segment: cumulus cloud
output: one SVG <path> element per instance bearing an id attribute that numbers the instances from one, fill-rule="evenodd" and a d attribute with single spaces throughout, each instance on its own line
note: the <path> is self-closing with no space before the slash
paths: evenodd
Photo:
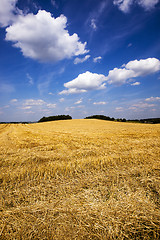
<path id="1" fill-rule="evenodd" d="M 104 105 L 108 103 L 106 102 L 95 102 L 92 104 L 97 105 Z"/>
<path id="2" fill-rule="evenodd" d="M 41 99 L 33 100 L 35 99 L 27 99 L 26 101 L 25 99 L 24 105 L 27 106 L 40 106 L 46 104 L 44 103 L 46 102 Z"/>
<path id="3" fill-rule="evenodd" d="M 103 89 L 105 88 L 105 84 L 103 82 L 107 80 L 107 79 L 104 75 L 95 73 L 92 73 L 88 71 L 84 73 L 78 75 L 78 77 L 73 80 L 69 82 L 64 84 L 65 87 L 68 88 L 84 89 L 86 90 Z"/>
<path id="4" fill-rule="evenodd" d="M 50 13 L 40 9 L 36 15 L 30 13 L 26 15 L 19 15 L 16 19 L 13 24 L 6 28 L 6 40 L 14 43 L 14 47 L 20 48 L 24 56 L 44 62 L 54 62 L 62 60 L 67 58 L 68 59 L 74 56 L 85 54 L 89 51 L 86 50 L 86 42 L 82 43 L 79 39 L 78 35 L 75 33 L 71 36 L 66 28 L 67 26 L 67 18 L 63 15 L 58 16 L 60 17 L 54 18 Z"/>
<path id="5" fill-rule="evenodd" d="M 61 95 L 64 94 L 66 95 L 73 94 L 83 93 L 87 92 L 87 91 L 83 89 L 70 88 L 65 90 L 64 90 L 58 93 Z"/>
<path id="6" fill-rule="evenodd" d="M 160 62 L 158 59 L 154 58 L 147 58 L 149 59 L 144 59 L 131 61 L 126 64 L 123 64 L 121 68 L 113 68 L 115 69 L 109 71 L 108 76 L 106 76 L 102 74 L 92 73 L 88 71 L 84 73 L 78 75 L 78 77 L 64 84 L 65 90 L 62 91 L 58 94 L 68 94 L 81 93 L 86 92 L 90 90 L 98 90 L 105 89 L 106 87 L 106 83 L 111 84 L 113 84 L 119 86 L 126 83 L 129 83 L 131 79 L 144 76 L 155 73 L 159 71 L 160 71 Z M 136 86 L 140 85 L 140 82 L 136 81 L 138 82 L 131 83 L 131 86 Z"/>
<path id="7" fill-rule="evenodd" d="M 144 100 L 150 102 L 159 101 L 160 99 L 160 97 L 149 97 L 151 98 L 147 98 Z"/>
<path id="8" fill-rule="evenodd" d="M 132 86 L 136 86 L 140 85 L 140 82 L 135 82 L 130 85 Z"/>
<path id="9" fill-rule="evenodd" d="M 113 3 L 114 5 L 118 6 L 118 7 L 122 12 L 127 13 L 129 12 L 131 7 L 133 4 L 133 3 L 137 4 L 143 8 L 147 11 L 153 9 L 155 7 L 159 0 L 114 0 Z"/>
<path id="10" fill-rule="evenodd" d="M 95 63 L 99 62 L 102 58 L 103 57 L 99 56 L 94 58 L 93 59 L 94 64 Z"/>
<path id="11" fill-rule="evenodd" d="M 101 74 L 93 73 L 92 73 L 88 71 L 84 73 L 78 75 L 78 77 L 69 82 L 65 83 L 64 86 L 65 87 L 69 89 L 67 90 L 65 90 L 60 93 L 61 94 L 65 94 L 85 92 L 89 90 L 97 90 L 104 89 L 106 83 L 104 83 L 107 79 L 107 77 Z"/>
<path id="12" fill-rule="evenodd" d="M 125 65 L 125 68 L 131 70 L 133 70 L 135 74 L 136 78 L 138 76 L 143 76 L 153 73 L 160 71 L 160 61 L 158 59 L 154 58 L 150 58 L 146 59 L 142 59 L 138 61 L 138 60 L 131 61 Z"/>
<path id="13" fill-rule="evenodd" d="M 18 106 L 19 109 L 26 110 L 37 108 L 35 109 L 39 110 L 48 111 L 48 109 L 52 109 L 56 107 L 56 104 L 47 102 L 43 101 L 45 100 L 39 99 L 27 99 L 25 100 L 21 101 L 23 102 L 18 101 Z M 17 102 L 16 100 L 15 102 L 13 98 L 12 102 L 15 103 Z"/>
<path id="14" fill-rule="evenodd" d="M 90 55 L 87 55 L 83 58 L 77 58 L 79 57 L 75 58 L 74 63 L 75 64 L 82 63 L 86 61 L 90 58 Z"/>
<path id="15" fill-rule="evenodd" d="M 15 21 L 16 16 L 15 12 L 19 10 L 16 9 L 16 4 L 18 0 L 0 0 L 0 26 L 5 27 L 7 26 L 13 22 L 14 19 Z"/>
<path id="16" fill-rule="evenodd" d="M 110 84 L 121 85 L 125 83 L 126 83 L 126 81 L 130 78 L 134 77 L 135 75 L 134 76 L 134 71 L 123 68 L 117 69 L 119 68 L 114 68 L 114 69 L 109 71 L 108 78 L 108 83 Z"/>
<path id="17" fill-rule="evenodd" d="M 143 109 L 150 108 L 155 106 L 155 104 L 152 104 L 141 102 L 134 104 L 130 107 L 128 108 L 131 110 Z"/>
<path id="18" fill-rule="evenodd" d="M 144 59 L 131 61 L 126 64 L 123 65 L 123 68 L 115 68 L 112 70 L 110 70 L 107 79 L 108 77 L 108 83 L 111 84 L 121 85 L 127 82 L 127 80 L 131 78 L 135 78 L 141 76 L 145 76 L 160 71 L 160 62 L 158 59 L 154 58 L 147 58 L 149 59 Z M 136 85 L 138 85 L 137 82 Z"/>

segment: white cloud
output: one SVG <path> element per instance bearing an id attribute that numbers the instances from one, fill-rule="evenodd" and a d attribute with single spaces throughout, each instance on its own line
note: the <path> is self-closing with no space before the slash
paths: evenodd
<path id="1" fill-rule="evenodd" d="M 94 64 L 95 63 L 99 62 L 102 58 L 103 57 L 99 56 L 94 58 L 93 59 Z"/>
<path id="2" fill-rule="evenodd" d="M 29 112 L 24 112 L 24 114 L 35 114 L 35 112 L 31 111 L 27 111 Z"/>
<path id="3" fill-rule="evenodd" d="M 124 108 L 122 107 L 116 107 L 116 109 L 115 110 L 119 112 L 124 110 Z"/>
<path id="4" fill-rule="evenodd" d="M 121 85 L 127 83 L 130 79 L 155 73 L 159 71 L 160 71 L 160 62 L 158 59 L 154 58 L 147 58 L 149 59 L 144 59 L 131 61 L 126 64 L 123 64 L 121 68 L 113 68 L 115 69 L 109 71 L 109 73 L 107 77 L 101 74 L 93 73 L 92 73 L 88 71 L 84 73 L 78 75 L 78 77 L 64 84 L 64 87 L 68 88 L 59 93 L 60 94 L 67 94 L 80 93 L 85 92 L 89 90 L 98 90 L 105 89 L 106 87 L 106 81 L 110 84 Z M 140 82 L 136 82 L 131 84 L 133 86 L 140 85 Z"/>
<path id="5" fill-rule="evenodd" d="M 83 63 L 83 62 L 87 61 L 90 57 L 90 55 L 87 55 L 83 58 L 77 58 L 79 57 L 75 58 L 74 63 L 75 64 Z"/>
<path id="6" fill-rule="evenodd" d="M 160 0 L 139 0 L 137 1 L 140 6 L 142 6 L 145 10 L 149 10 L 154 8 L 155 6 L 159 1 Z"/>
<path id="7" fill-rule="evenodd" d="M 134 77 L 135 75 L 134 71 L 123 68 L 117 69 L 119 68 L 114 68 L 114 69 L 109 71 L 108 78 L 108 83 L 111 84 L 120 85 L 125 84 L 128 79 Z"/>
<path id="8" fill-rule="evenodd" d="M 92 29 L 96 30 L 97 28 L 96 24 L 96 20 L 95 19 L 91 19 L 91 25 L 89 25 L 93 28 Z"/>
<path id="9" fill-rule="evenodd" d="M 122 12 L 127 13 L 130 11 L 131 6 L 133 3 L 137 4 L 143 8 L 147 11 L 153 9 L 159 1 L 160 0 L 115 0 L 113 1 L 114 5 L 118 6 L 118 7 Z"/>
<path id="10" fill-rule="evenodd" d="M 58 16 L 60 17 L 54 18 L 50 13 L 43 10 L 39 10 L 37 14 L 35 15 L 31 13 L 26 15 L 19 15 L 14 23 L 6 29 L 6 40 L 14 42 L 14 47 L 20 48 L 24 56 L 44 62 L 54 62 L 62 60 L 67 58 L 68 59 L 74 56 L 85 54 L 88 52 L 85 48 L 86 48 L 86 43 L 81 43 L 77 34 L 69 35 L 67 28 L 66 30 L 67 24 L 67 18 L 63 15 Z"/>
<path id="11" fill-rule="evenodd" d="M 106 102 L 95 102 L 92 104 L 97 105 L 104 105 L 108 103 Z"/>
<path id="12" fill-rule="evenodd" d="M 140 85 L 140 82 L 135 82 L 130 85 L 132 86 L 136 86 Z"/>
<path id="13" fill-rule="evenodd" d="M 28 80 L 29 80 L 29 84 L 32 85 L 34 84 L 33 78 L 27 73 L 26 75 Z"/>
<path id="14" fill-rule="evenodd" d="M 3 27 L 5 27 L 12 23 L 16 16 L 14 13 L 16 12 L 16 4 L 18 0 L 0 0 L 0 25 Z"/>
<path id="15" fill-rule="evenodd" d="M 100 90 L 105 88 L 105 84 L 107 84 L 102 82 L 105 82 L 107 79 L 107 77 L 101 74 L 92 73 L 88 71 L 84 73 L 78 75 L 78 77 L 69 82 L 65 83 L 64 86 L 65 87 L 69 89 L 65 90 L 64 90 L 58 94 L 68 94 L 81 93 L 86 92 L 89 90 Z"/>
<path id="16" fill-rule="evenodd" d="M 25 99 L 27 100 L 22 100 L 24 101 L 20 103 L 19 101 L 19 108 L 24 110 L 28 110 L 32 108 L 36 108 L 37 110 L 44 111 L 48 111 L 48 109 L 52 109 L 56 107 L 56 104 L 45 102 L 44 100 L 40 99 Z"/>
<path id="17" fill-rule="evenodd" d="M 75 109 L 75 107 L 67 107 L 66 106 L 65 111 L 70 111 Z"/>
<path id="18" fill-rule="evenodd" d="M 82 99 L 79 100 L 73 104 L 81 104 L 82 103 Z"/>
<path id="19" fill-rule="evenodd" d="M 48 108 L 55 108 L 56 106 L 56 104 L 54 104 L 50 103 L 46 105 Z"/>
<path id="20" fill-rule="evenodd" d="M 160 97 L 149 97 L 151 98 L 146 98 L 145 101 L 151 102 L 155 101 L 159 101 L 160 99 Z"/>
<path id="21" fill-rule="evenodd" d="M 83 93 L 87 92 L 87 91 L 83 89 L 69 88 L 69 89 L 61 91 L 62 92 L 59 92 L 60 95 L 64 94 L 65 95 L 74 94 Z"/>
<path id="22" fill-rule="evenodd" d="M 24 106 L 20 107 L 20 109 L 27 110 L 33 108 L 30 106 Z"/>
<path id="23" fill-rule="evenodd" d="M 134 106 L 132 106 L 127 109 L 131 110 L 136 110 L 138 109 Z"/>
<path id="24" fill-rule="evenodd" d="M 155 73 L 159 71 L 160 71 L 160 62 L 158 59 L 154 58 L 147 58 L 149 59 L 144 59 L 131 61 L 129 62 L 125 65 L 125 63 L 122 67 L 124 68 L 115 68 L 112 70 L 110 70 L 107 79 L 108 77 L 108 83 L 111 84 L 121 85 L 127 82 L 127 80 L 131 78 L 135 78 L 141 76 L 145 76 L 149 74 Z M 137 82 L 136 85 L 138 85 Z"/>
<path id="25" fill-rule="evenodd" d="M 78 77 L 69 82 L 65 83 L 64 85 L 65 87 L 71 89 L 69 88 L 74 88 L 78 90 L 95 90 L 104 89 L 105 87 L 105 83 L 102 83 L 108 79 L 104 76 L 105 75 L 94 73 L 92 73 L 88 71 L 84 73 L 78 75 Z"/>
<path id="26" fill-rule="evenodd" d="M 115 0 L 113 1 L 114 5 L 117 5 L 119 9 L 125 13 L 129 12 L 131 6 L 133 2 L 133 0 Z"/>
<path id="27" fill-rule="evenodd" d="M 17 99 L 13 99 L 9 102 L 11 103 L 15 103 L 19 101 Z"/>
<path id="28" fill-rule="evenodd" d="M 45 104 L 45 102 L 44 101 L 40 99 L 36 100 L 32 99 L 27 99 L 26 101 L 25 99 L 24 105 L 27 106 L 40 106 Z"/>
<path id="29" fill-rule="evenodd" d="M 125 68 L 131 70 L 133 70 L 135 74 L 136 78 L 138 76 L 143 76 L 153 73 L 160 71 L 160 61 L 158 59 L 154 58 L 150 58 L 146 59 L 142 59 L 138 61 L 138 60 L 131 61 L 125 65 Z"/>
<path id="30" fill-rule="evenodd" d="M 136 109 L 134 110 L 139 109 L 143 109 L 150 108 L 155 106 L 155 104 L 151 104 L 140 102 L 135 104 L 134 104 L 128 109 L 133 109 L 131 110 Z"/>
<path id="31" fill-rule="evenodd" d="M 64 98 L 60 98 L 59 100 L 60 102 L 64 102 L 65 99 Z"/>

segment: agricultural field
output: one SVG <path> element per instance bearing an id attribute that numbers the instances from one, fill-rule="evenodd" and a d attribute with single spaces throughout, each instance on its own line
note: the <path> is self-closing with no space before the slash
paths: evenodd
<path id="1" fill-rule="evenodd" d="M 83 120 L 70 120 L 30 124 L 0 124 L 0 239 L 14 239 L 18 240 L 31 239 L 44 239 L 65 240 L 80 239 L 87 240 L 92 239 L 97 240 L 120 239 L 160 239 L 160 124 L 155 125 L 147 124 L 121 123 L 90 119 Z"/>

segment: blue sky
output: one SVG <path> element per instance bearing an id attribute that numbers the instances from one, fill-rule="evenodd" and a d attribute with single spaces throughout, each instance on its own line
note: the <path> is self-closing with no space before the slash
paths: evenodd
<path id="1" fill-rule="evenodd" d="M 160 0 L 154 0 L 44 0 L 0 0 L 0 121 L 35 121 L 44 116 L 68 114 L 75 118 L 83 118 L 90 115 L 99 114 L 117 118 L 138 119 L 143 118 L 160 117 Z"/>

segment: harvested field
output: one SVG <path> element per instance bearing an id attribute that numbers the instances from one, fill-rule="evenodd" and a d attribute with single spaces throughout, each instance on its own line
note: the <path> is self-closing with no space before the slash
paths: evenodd
<path id="1" fill-rule="evenodd" d="M 63 240 L 82 239 L 86 240 L 93 239 L 97 240 L 118 239 L 160 239 L 160 125 L 125 123 L 111 122 L 91 119 L 93 120 L 71 120 L 31 124 L 0 124 L 0 239 L 14 239 L 18 240 L 27 239 L 48 239 Z"/>

